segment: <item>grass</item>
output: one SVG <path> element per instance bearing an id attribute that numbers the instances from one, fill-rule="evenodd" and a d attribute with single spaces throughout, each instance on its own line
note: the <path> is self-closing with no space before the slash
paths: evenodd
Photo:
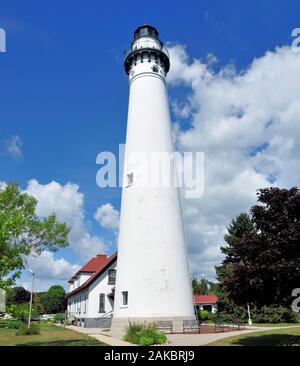
<path id="1" fill-rule="evenodd" d="M 65 329 L 61 327 L 52 325 L 42 325 L 41 328 L 41 334 L 37 335 L 20 336 L 16 336 L 16 330 L 12 329 L 0 329 L 0 346 L 103 346 L 107 344 L 100 342 L 93 338 L 81 333 L 79 333 L 69 329 Z"/>
<path id="2" fill-rule="evenodd" d="M 298 323 L 253 323 L 253 326 L 258 327 L 279 327 L 294 326 L 299 327 L 300 325 L 299 321 Z M 247 323 L 246 326 L 252 328 Z"/>
<path id="3" fill-rule="evenodd" d="M 291 328 L 287 329 L 277 329 L 265 331 L 249 333 L 223 339 L 209 344 L 209 346 L 270 346 L 291 345 L 291 343 L 296 344 L 300 346 L 300 326 Z"/>

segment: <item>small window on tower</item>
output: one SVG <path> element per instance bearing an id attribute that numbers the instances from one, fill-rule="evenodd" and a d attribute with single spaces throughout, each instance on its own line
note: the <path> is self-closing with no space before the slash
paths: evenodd
<path id="1" fill-rule="evenodd" d="M 128 175 L 127 173 L 127 187 L 131 186 L 133 183 L 133 173 L 129 173 Z"/>
<path id="2" fill-rule="evenodd" d="M 123 291 L 125 292 L 122 292 L 123 301 L 123 305 L 128 305 L 128 291 Z"/>
<path id="3" fill-rule="evenodd" d="M 158 73 L 159 71 L 158 67 L 155 65 L 153 66 L 152 67 L 153 72 L 154 72 Z"/>

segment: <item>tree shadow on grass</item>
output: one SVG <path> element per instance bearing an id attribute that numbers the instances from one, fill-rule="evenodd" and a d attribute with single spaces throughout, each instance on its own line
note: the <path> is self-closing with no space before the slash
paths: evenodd
<path id="1" fill-rule="evenodd" d="M 296 335 L 280 334 L 266 334 L 268 335 L 264 335 L 252 337 L 251 336 L 232 341 L 232 345 L 247 346 L 292 346 L 296 345 L 300 346 L 300 336 Z"/>
<path id="2" fill-rule="evenodd" d="M 104 346 L 105 344 L 100 342 L 91 340 L 92 341 L 77 339 L 79 340 L 67 340 L 47 341 L 35 341 L 18 344 L 18 346 Z"/>

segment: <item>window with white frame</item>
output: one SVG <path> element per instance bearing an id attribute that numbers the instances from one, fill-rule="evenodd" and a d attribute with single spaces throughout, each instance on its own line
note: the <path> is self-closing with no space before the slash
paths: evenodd
<path id="1" fill-rule="evenodd" d="M 105 295 L 104 293 L 100 293 L 99 298 L 99 313 L 105 313 Z"/>
<path id="2" fill-rule="evenodd" d="M 122 294 L 123 301 L 123 305 L 126 306 L 128 305 L 128 291 L 123 291 Z"/>
<path id="3" fill-rule="evenodd" d="M 87 307 L 87 295 L 85 292 L 84 299 L 84 315 L 86 313 Z"/>
<path id="4" fill-rule="evenodd" d="M 112 269 L 108 270 L 108 284 L 110 285 L 114 285 L 116 281 L 116 271 L 115 269 Z"/>

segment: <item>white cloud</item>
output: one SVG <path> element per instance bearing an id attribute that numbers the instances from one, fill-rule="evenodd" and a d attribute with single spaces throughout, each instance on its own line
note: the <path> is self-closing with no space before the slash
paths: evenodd
<path id="1" fill-rule="evenodd" d="M 44 279 L 34 278 L 33 291 L 36 292 L 43 292 L 47 291 L 50 287 L 55 285 L 59 285 L 65 288 L 66 292 L 68 291 L 68 283 L 64 280 L 54 279 L 48 278 L 50 279 Z M 17 279 L 16 286 L 21 286 L 25 288 L 26 290 L 31 291 L 32 287 L 32 280 L 31 278 L 22 276 L 22 278 L 18 280 Z"/>
<path id="2" fill-rule="evenodd" d="M 197 275 L 201 274 L 213 278 L 214 274 L 214 267 L 222 258 L 219 247 L 223 242 L 223 235 L 230 220 L 242 211 L 248 211 L 250 206 L 256 202 L 256 188 L 274 185 L 288 187 L 299 184 L 300 178 L 299 162 L 300 150 L 300 127 L 299 123 L 300 109 L 300 54 L 293 52 L 290 47 L 277 48 L 274 52 L 267 52 L 263 57 L 255 59 L 247 69 L 237 72 L 233 65 L 228 65 L 215 72 L 210 68 L 211 56 L 206 64 L 197 59 L 190 60 L 184 46 L 176 45 L 169 49 L 171 57 L 171 69 L 167 79 L 172 87 L 183 85 L 190 87 L 190 91 L 181 103 L 184 108 L 183 112 L 189 111 L 190 128 L 186 130 L 178 130 L 178 122 L 176 126 L 177 147 L 182 151 L 203 151 L 205 155 L 205 193 L 200 199 L 184 199 L 183 202 L 192 271 Z M 179 121 L 188 115 L 175 108 L 174 112 Z"/>
<path id="3" fill-rule="evenodd" d="M 7 185 L 6 182 L 2 181 L 0 181 L 0 191 L 5 189 Z"/>
<path id="4" fill-rule="evenodd" d="M 15 158 L 21 158 L 22 156 L 22 149 L 23 143 L 21 139 L 18 135 L 14 135 L 16 136 L 12 136 L 9 140 L 6 141 L 6 148 L 8 153 Z"/>
<path id="5" fill-rule="evenodd" d="M 33 270 L 38 279 L 45 280 L 52 278 L 56 280 L 62 280 L 66 281 L 75 273 L 80 269 L 80 266 L 76 264 L 71 264 L 63 258 L 55 259 L 53 253 L 48 251 L 43 251 L 40 256 L 32 257 L 27 257 L 27 266 Z"/>
<path id="6" fill-rule="evenodd" d="M 94 217 L 99 223 L 102 227 L 108 229 L 112 229 L 116 231 L 119 229 L 119 211 L 114 208 L 110 203 L 106 203 L 97 208 L 97 210 L 94 216 Z"/>
<path id="7" fill-rule="evenodd" d="M 42 217 L 50 214 L 54 212 L 57 216 L 58 220 L 65 222 L 71 229 L 69 237 L 70 246 L 74 251 L 80 260 L 85 261 L 97 254 L 105 252 L 107 249 L 107 245 L 100 237 L 92 235 L 89 231 L 89 225 L 85 218 L 84 209 L 84 197 L 83 193 L 79 192 L 79 186 L 72 183 L 68 183 L 64 185 L 54 181 L 44 185 L 33 179 L 28 182 L 27 193 L 28 193 L 38 199 L 37 210 L 37 214 Z"/>

